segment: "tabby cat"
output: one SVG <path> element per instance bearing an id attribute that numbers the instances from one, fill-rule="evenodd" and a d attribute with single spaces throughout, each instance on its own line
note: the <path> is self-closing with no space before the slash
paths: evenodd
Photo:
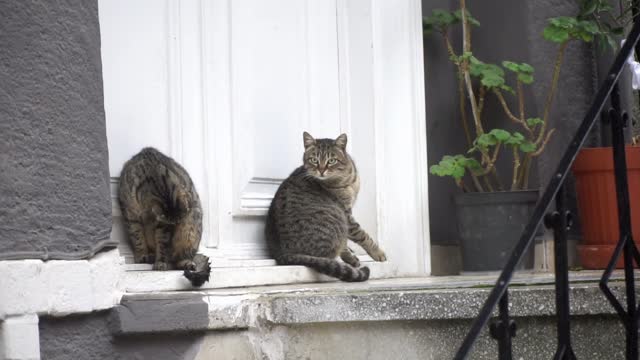
<path id="1" fill-rule="evenodd" d="M 303 135 L 304 145 L 303 165 L 296 169 L 279 187 L 268 211 L 265 231 L 268 247 L 273 258 L 281 265 L 305 265 L 317 271 L 344 281 L 367 281 L 371 272 L 367 266 L 360 267 L 359 260 L 347 246 L 347 239 L 351 239 L 362 247 L 375 261 L 386 261 L 386 256 L 373 239 L 361 228 L 352 215 L 352 209 L 360 187 L 358 172 L 353 160 L 346 151 L 347 137 L 344 133 L 336 139 L 315 139 L 305 131 Z M 338 255 L 344 262 L 336 261 Z"/>
<path id="2" fill-rule="evenodd" d="M 119 189 L 119 199 L 123 217 L 133 249 L 135 262 L 153 264 L 153 270 L 168 270 L 176 268 L 184 270 L 184 274 L 194 286 L 200 286 L 209 279 L 210 273 L 209 259 L 204 255 L 196 254 L 201 238 L 202 230 L 202 210 L 200 200 L 193 183 L 186 170 L 175 161 L 153 148 L 145 148 L 126 162 L 121 173 Z"/>

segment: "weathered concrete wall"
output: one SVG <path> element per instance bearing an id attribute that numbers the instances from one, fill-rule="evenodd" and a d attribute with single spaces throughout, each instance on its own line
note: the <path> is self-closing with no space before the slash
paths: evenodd
<path id="1" fill-rule="evenodd" d="M 41 358 L 48 360 L 66 360 L 70 359 L 81 360 L 120 360 L 143 359 L 174 360 L 187 360 L 194 359 L 198 352 L 203 338 L 203 334 L 165 335 L 141 336 L 122 338 L 114 338 L 108 330 L 108 312 L 100 312 L 87 315 L 66 317 L 67 318 L 40 318 L 40 337 Z"/>
<path id="2" fill-rule="evenodd" d="M 473 51 L 482 61 L 498 63 L 504 60 L 530 63 L 535 69 L 535 83 L 525 89 L 527 117 L 541 116 L 552 75 L 557 46 L 543 39 L 542 32 L 549 17 L 576 14 L 578 3 L 559 0 L 530 0 L 526 1 L 495 0 L 490 2 L 469 2 L 470 10 L 482 25 L 473 29 Z M 531 188 L 543 186 L 548 180 L 575 129 L 585 114 L 595 89 L 594 58 L 591 46 L 575 42 L 567 49 L 559 86 L 551 114 L 550 126 L 556 128 L 556 134 L 532 170 Z M 428 154 L 429 165 L 437 163 L 444 154 L 464 153 L 466 147 L 458 107 L 454 68 L 450 64 L 440 35 L 435 34 L 424 39 L 425 54 Z M 458 190 L 450 179 L 431 176 L 429 186 L 430 217 L 432 245 L 454 245 L 458 243 L 453 202 L 452 197 Z M 494 96 L 487 96 L 486 108 L 487 129 L 498 127 L 517 129 L 505 116 Z M 429 15 L 434 8 L 457 9 L 458 0 L 440 0 L 436 1 L 422 1 L 423 15 Z M 511 173 L 511 157 L 503 156 L 498 164 L 504 184 Z M 460 30 L 451 31 L 451 39 L 460 39 Z M 453 46 L 459 50 L 461 42 L 455 41 Z M 515 103 L 511 101 L 512 109 L 516 109 Z"/>
<path id="3" fill-rule="evenodd" d="M 59 354 L 71 354 L 78 359 L 114 359 L 157 356 L 161 359 L 250 359 L 271 360 L 304 359 L 451 359 L 489 293 L 490 287 L 439 289 L 437 284 L 426 285 L 432 280 L 407 279 L 360 284 L 310 285 L 304 289 L 297 287 L 282 287 L 254 289 L 234 289 L 206 292 L 129 294 L 106 318 L 103 312 L 87 316 L 60 319 L 44 318 L 40 321 L 42 359 L 58 359 Z M 619 359 L 624 348 L 623 327 L 597 285 L 593 283 L 571 285 L 572 336 L 578 358 L 599 359 Z M 512 286 L 510 293 L 511 314 L 516 320 L 518 328 L 514 344 L 515 358 L 534 359 L 551 358 L 555 342 L 555 295 L 553 285 Z M 476 345 L 470 359 L 497 359 L 497 346 L 484 330 Z M 616 275 L 611 285 L 614 296 L 622 299 L 624 287 Z M 90 357 L 82 357 L 84 351 L 93 351 Z M 580 280 L 580 274 L 574 274 L 574 280 Z"/>
<path id="4" fill-rule="evenodd" d="M 243 360 L 344 359 L 356 360 L 421 359 L 447 360 L 452 358 L 472 322 L 467 320 L 405 321 L 326 323 L 268 327 L 260 329 L 229 331 L 213 331 L 205 333 L 132 336 L 114 339 L 107 330 L 107 319 L 104 313 L 60 319 L 45 318 L 40 320 L 41 358 L 46 360 L 87 359 L 97 360 L 152 359 L 172 360 L 207 359 Z M 572 319 L 572 332 L 574 348 L 578 358 L 591 359 L 624 359 L 624 330 L 618 319 L 613 316 L 577 316 Z M 518 328 L 514 343 L 514 359 L 541 359 L 552 358 L 555 350 L 555 319 L 550 317 L 516 318 Z M 469 358 L 493 360 L 497 358 L 497 344 L 484 330 L 477 342 Z"/>
<path id="5" fill-rule="evenodd" d="M 108 159 L 103 101 L 98 14 L 97 0 L 67 0 L 58 2 L 40 1 L 0 1 L 0 195 L 0 260 L 28 258 L 55 259 L 69 259 L 84 258 L 107 246 L 116 246 L 109 241 L 111 226 L 111 208 L 108 177 Z"/>

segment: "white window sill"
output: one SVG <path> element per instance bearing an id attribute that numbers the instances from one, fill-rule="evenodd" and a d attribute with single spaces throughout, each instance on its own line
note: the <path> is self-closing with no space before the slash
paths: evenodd
<path id="1" fill-rule="evenodd" d="M 124 265 L 125 270 L 123 283 L 125 293 L 140 293 L 190 290 L 201 291 L 209 289 L 216 289 L 246 287 L 269 285 L 297 284 L 327 282 L 334 282 L 338 280 L 320 274 L 304 266 L 277 266 L 273 260 L 246 260 L 244 261 L 235 261 L 233 266 L 228 266 L 231 264 L 213 261 L 210 281 L 199 288 L 194 288 L 184 276 L 182 271 L 151 271 L 151 265 L 145 264 L 128 264 Z M 397 267 L 391 263 L 362 262 L 371 269 L 371 279 L 386 279 L 398 276 Z"/>

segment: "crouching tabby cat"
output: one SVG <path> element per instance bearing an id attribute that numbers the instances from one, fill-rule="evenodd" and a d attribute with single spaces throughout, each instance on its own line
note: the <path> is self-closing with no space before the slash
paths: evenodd
<path id="1" fill-rule="evenodd" d="M 344 133 L 336 139 L 315 139 L 305 131 L 303 135 L 304 145 L 303 165 L 296 169 L 279 187 L 268 211 L 265 233 L 269 251 L 278 264 L 287 265 L 304 265 L 344 281 L 366 281 L 371 273 L 368 267 L 360 267 L 359 260 L 347 246 L 347 240 L 351 239 L 362 247 L 375 261 L 386 261 L 385 254 L 371 237 L 361 228 L 352 215 L 352 208 L 358 194 L 360 182 L 356 166 L 346 151 L 347 137 Z M 338 255 L 344 262 L 336 261 Z"/>
<path id="2" fill-rule="evenodd" d="M 202 229 L 202 210 L 200 200 L 192 181 L 185 169 L 172 159 L 152 148 L 145 148 L 126 162 L 121 173 L 119 189 L 119 199 L 123 217 L 133 249 L 135 262 L 153 264 L 154 270 L 182 269 L 186 278 L 195 286 L 200 286 L 209 279 L 210 273 L 209 260 L 206 256 L 196 253 L 201 239 Z"/>

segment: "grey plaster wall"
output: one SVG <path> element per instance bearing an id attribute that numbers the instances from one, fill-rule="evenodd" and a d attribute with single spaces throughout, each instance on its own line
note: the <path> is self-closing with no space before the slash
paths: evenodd
<path id="1" fill-rule="evenodd" d="M 385 360 L 390 359 L 417 360 L 421 359 L 442 360 L 452 359 L 459 345 L 469 329 L 471 322 L 466 320 L 448 320 L 444 321 L 425 321 L 366 323 L 320 324 L 296 326 L 286 329 L 287 340 L 284 345 L 284 359 L 315 359 Z M 572 322 L 572 340 L 577 359 L 624 359 L 624 331 L 620 322 L 612 316 L 600 317 L 573 317 Z M 554 318 L 516 318 L 517 333 L 513 341 L 513 359 L 552 359 L 556 348 L 555 325 Z M 498 358 L 497 343 L 489 335 L 487 330 L 483 330 L 468 358 L 479 360 L 493 360 Z"/>
<path id="2" fill-rule="evenodd" d="M 40 321 L 41 355 L 42 360 L 115 360 L 146 359 L 169 360 L 213 359 L 238 360 L 259 359 L 268 360 L 321 359 L 380 360 L 396 359 L 413 360 L 423 359 L 442 360 L 451 359 L 472 323 L 469 319 L 440 320 L 321 323 L 281 326 L 265 326 L 259 329 L 226 331 L 186 334 L 154 334 L 143 336 L 112 337 L 108 330 L 106 313 L 97 314 L 56 319 L 43 317 Z M 572 321 L 572 340 L 578 359 L 624 359 L 624 329 L 619 320 L 613 315 L 599 316 L 573 316 Z M 556 343 L 555 317 L 527 317 L 516 319 L 517 333 L 513 341 L 513 359 L 549 359 L 553 357 Z M 497 358 L 497 344 L 484 329 L 470 354 L 471 359 L 491 360 Z"/>
<path id="3" fill-rule="evenodd" d="M 41 356 L 42 360 L 141 360 L 145 359 L 166 360 L 189 360 L 195 358 L 201 345 L 203 337 L 202 333 L 186 334 L 157 334 L 142 336 L 113 337 L 109 330 L 109 316 L 108 311 L 86 315 L 61 318 L 41 318 L 39 323 Z"/>
<path id="4" fill-rule="evenodd" d="M 109 241 L 111 225 L 111 209 L 108 176 L 108 158 L 103 101 L 100 43 L 97 0 L 80 0 L 44 1 L 33 0 L 29 1 L 0 1 L 0 260 L 25 258 L 64 259 L 84 258 L 105 247 L 117 245 Z"/>
<path id="5" fill-rule="evenodd" d="M 548 17 L 576 14 L 577 2 L 558 0 L 528 0 L 524 1 L 492 0 L 469 2 L 470 10 L 482 25 L 473 30 L 474 53 L 481 59 L 488 62 L 499 62 L 506 60 L 529 63 L 535 67 L 535 84 L 525 90 L 527 113 L 528 117 L 541 115 L 552 75 L 557 46 L 546 41 L 541 36 Z M 551 113 L 550 125 L 558 130 L 546 150 L 539 158 L 533 169 L 531 187 L 535 188 L 545 185 L 579 122 L 585 114 L 596 86 L 594 56 L 591 46 L 574 42 L 567 50 L 555 103 Z M 444 154 L 464 153 L 465 149 L 463 130 L 460 124 L 454 68 L 450 65 L 441 38 L 434 35 L 424 39 L 426 89 L 428 152 L 429 165 L 437 163 Z M 459 191 L 449 178 L 430 176 L 429 191 L 431 233 L 432 245 L 456 245 L 458 241 L 452 196 Z M 487 128 L 501 127 L 515 129 L 503 114 L 495 97 L 489 96 L 486 104 Z M 459 2 L 455 0 L 422 1 L 423 15 L 429 15 L 434 8 L 456 9 Z M 503 156 L 498 165 L 500 169 L 511 169 L 509 156 Z M 506 183 L 510 172 L 505 170 L 500 175 Z M 452 39 L 460 39 L 460 31 L 452 31 Z M 457 42 L 453 45 L 459 50 L 461 44 Z M 515 103 L 511 102 L 512 109 L 516 109 Z"/>

